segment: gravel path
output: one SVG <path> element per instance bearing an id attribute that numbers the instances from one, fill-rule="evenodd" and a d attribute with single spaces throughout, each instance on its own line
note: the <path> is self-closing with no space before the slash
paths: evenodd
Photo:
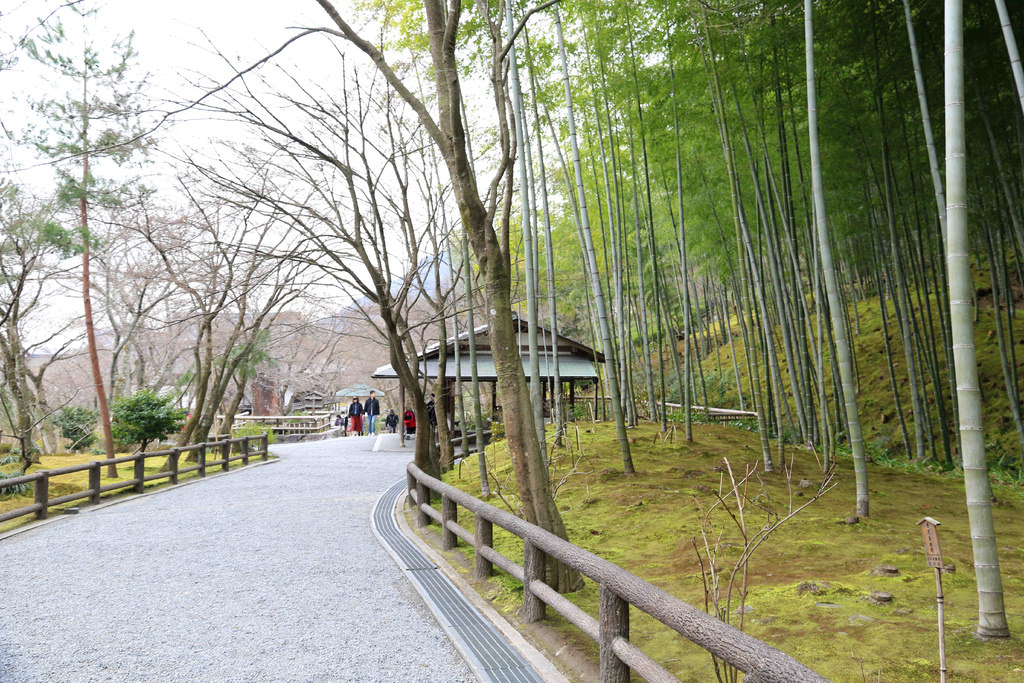
<path id="1" fill-rule="evenodd" d="M 469 681 L 476 680 L 417 594 L 369 530 L 369 513 L 379 495 L 403 475 L 408 453 L 371 453 L 372 438 L 362 437 L 272 447 L 282 461 L 92 511 L 0 541 L 0 680 L 6 683 L 52 681 Z"/>

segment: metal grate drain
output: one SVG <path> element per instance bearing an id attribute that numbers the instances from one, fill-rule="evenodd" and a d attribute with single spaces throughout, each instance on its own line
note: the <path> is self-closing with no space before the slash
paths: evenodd
<path id="1" fill-rule="evenodd" d="M 405 479 L 398 482 L 380 497 L 373 511 L 372 522 L 376 534 L 398 563 L 406 572 L 439 621 L 484 680 L 499 683 L 540 683 L 543 681 L 520 653 L 514 649 L 504 637 L 454 586 L 431 559 L 403 535 L 392 515 L 399 497 L 405 493 Z"/>

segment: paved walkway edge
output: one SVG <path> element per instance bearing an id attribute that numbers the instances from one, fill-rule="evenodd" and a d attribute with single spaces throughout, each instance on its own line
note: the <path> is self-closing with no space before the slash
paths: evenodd
<path id="1" fill-rule="evenodd" d="M 461 595 L 464 601 L 492 626 L 532 671 L 522 671 L 531 680 L 541 680 L 547 683 L 570 683 L 568 679 L 538 650 L 532 645 L 511 625 L 449 564 L 445 558 L 416 534 L 409 526 L 401 509 L 406 498 L 404 479 L 379 498 L 371 518 L 371 527 L 383 546 L 423 598 L 437 620 L 480 680 L 487 683 L 504 680 L 524 680 L 520 678 L 508 678 L 504 675 L 512 672 L 486 668 L 460 633 L 449 626 L 448 619 L 435 601 L 429 586 L 423 585 L 415 574 L 424 572 L 425 566 L 410 568 L 378 526 L 378 522 L 386 515 L 397 531 L 428 560 L 431 570 L 440 572 Z M 388 501 L 394 495 L 394 502 Z"/>
<path id="2" fill-rule="evenodd" d="M 237 465 L 226 471 L 209 472 L 205 477 L 194 477 L 175 484 L 158 486 L 140 493 L 127 492 L 127 487 L 123 493 L 94 505 L 84 502 L 80 504 L 79 514 L 85 514 L 109 507 L 143 499 L 155 495 L 244 470 L 280 462 L 280 458 L 272 455 L 268 460 L 260 460 L 244 465 Z M 58 511 L 44 519 L 10 529 L 0 534 L 0 542 L 14 536 L 34 530 L 40 527 L 67 520 L 68 515 Z"/>

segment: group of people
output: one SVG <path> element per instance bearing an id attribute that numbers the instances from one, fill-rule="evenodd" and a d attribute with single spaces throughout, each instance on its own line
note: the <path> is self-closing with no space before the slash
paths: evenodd
<path id="1" fill-rule="evenodd" d="M 371 391 L 365 402 L 360 402 L 359 396 L 353 397 L 346 414 L 336 414 L 335 425 L 341 427 L 343 435 L 349 435 L 376 434 L 377 421 L 380 415 L 380 405 L 375 393 Z M 393 433 L 397 430 L 398 417 L 392 408 L 385 418 L 384 423 L 389 432 Z"/>
<path id="2" fill-rule="evenodd" d="M 342 435 L 351 435 L 376 434 L 376 425 L 380 412 L 379 402 L 374 391 L 371 391 L 366 401 L 361 403 L 358 396 L 354 397 L 345 414 L 337 414 L 334 425 L 342 428 Z M 416 419 L 414 411 L 410 408 L 406 408 L 402 417 L 406 439 L 416 434 Z M 395 433 L 398 425 L 398 416 L 392 408 L 385 418 L 384 423 L 388 433 Z M 432 427 L 436 424 L 436 415 L 434 405 L 434 394 L 428 403 L 428 416 Z"/>

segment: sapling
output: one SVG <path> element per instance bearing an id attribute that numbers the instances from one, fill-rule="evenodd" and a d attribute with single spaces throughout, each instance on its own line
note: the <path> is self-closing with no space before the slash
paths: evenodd
<path id="1" fill-rule="evenodd" d="M 742 476 L 738 480 L 728 459 L 723 459 L 719 488 L 714 494 L 716 500 L 707 508 L 695 495 L 694 499 L 701 514 L 700 540 L 694 536 L 691 541 L 700 564 L 706 612 L 729 624 L 733 615 L 738 616 L 737 628 L 743 630 L 748 590 L 748 573 L 750 558 L 772 533 L 835 487 L 834 468 L 824 471 L 821 481 L 813 495 L 796 508 L 792 480 L 792 462 L 782 462 L 788 495 L 788 503 L 785 513 L 777 511 L 768 489 L 760 475 L 758 462 L 747 464 Z M 712 655 L 716 675 L 719 681 L 733 683 L 738 680 L 738 670 Z M 717 523 L 713 515 L 717 511 L 726 514 L 739 535 L 741 543 L 737 544 L 725 540 L 727 525 Z M 758 528 L 751 527 L 748 510 L 751 506 L 754 512 L 764 512 L 765 522 Z M 724 551 L 740 546 L 740 554 L 728 568 L 722 563 Z M 734 597 L 738 597 L 739 607 L 733 612 Z"/>

